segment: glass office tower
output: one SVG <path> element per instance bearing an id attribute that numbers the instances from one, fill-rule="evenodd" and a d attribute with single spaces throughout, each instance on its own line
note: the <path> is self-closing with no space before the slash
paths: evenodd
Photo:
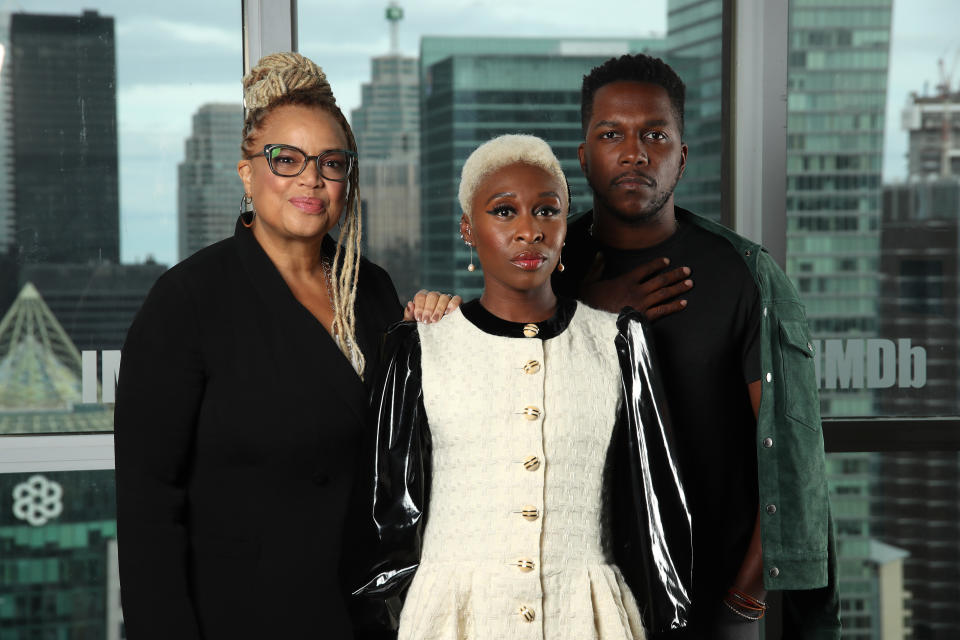
<path id="1" fill-rule="evenodd" d="M 409 299 L 420 288 L 419 267 L 420 227 L 419 76 L 417 59 L 393 52 L 371 59 L 371 81 L 361 86 L 362 105 L 351 112 L 351 123 L 357 142 L 360 157 L 359 174 L 363 219 L 363 241 L 365 255 L 389 272 L 402 300 Z"/>
<path id="2" fill-rule="evenodd" d="M 233 235 L 244 187 L 237 172 L 237 164 L 241 156 L 239 142 L 243 121 L 243 107 L 239 104 L 205 104 L 192 117 L 192 135 L 185 142 L 184 160 L 177 167 L 178 216 L 178 259 L 183 260 L 202 248 Z"/>
<path id="3" fill-rule="evenodd" d="M 684 139 L 689 148 L 687 166 L 675 192 L 675 202 L 680 206 L 716 221 L 721 219 L 721 190 L 723 126 L 722 115 L 722 0 L 668 0 L 667 62 L 677 71 L 686 84 L 685 125 Z"/>
<path id="4" fill-rule="evenodd" d="M 875 415 L 874 393 L 864 375 L 862 345 L 878 336 L 878 314 L 882 159 L 892 7 L 891 0 L 869 0 L 856 3 L 792 0 L 789 6 L 787 168 L 787 271 L 803 298 L 817 351 L 821 382 L 821 413 L 826 417 Z M 839 564 L 844 638 L 896 638 L 897 630 L 883 627 L 888 619 L 909 626 L 907 594 L 903 587 L 903 565 L 910 558 L 907 550 L 888 544 L 873 514 L 885 504 L 880 487 L 880 462 L 877 453 L 845 453 L 829 455 L 827 465 L 835 521 L 839 536 Z"/>
<path id="5" fill-rule="evenodd" d="M 116 117 L 116 71 L 113 18 L 100 16 L 96 11 L 85 11 L 81 16 L 68 16 L 13 13 L 10 22 L 10 49 L 7 62 L 12 84 L 11 109 L 15 235 L 22 262 L 58 262 L 119 261 L 118 151 Z"/>

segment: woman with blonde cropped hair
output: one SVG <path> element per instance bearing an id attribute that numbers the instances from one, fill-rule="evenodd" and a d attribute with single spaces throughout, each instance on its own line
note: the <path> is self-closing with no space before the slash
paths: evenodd
<path id="1" fill-rule="evenodd" d="M 505 135 L 481 145 L 464 163 L 459 193 L 463 241 L 477 254 L 484 278 L 483 294 L 434 325 L 400 324 L 388 334 L 388 358 L 374 384 L 373 407 L 377 425 L 369 509 L 378 544 L 370 574 L 355 595 L 375 611 L 385 626 L 398 626 L 400 640 L 499 640 L 505 638 L 632 640 L 644 638 L 644 627 L 665 630 L 685 625 L 690 579 L 690 522 L 671 447 L 671 435 L 644 323 L 638 314 L 626 309 L 619 317 L 553 295 L 550 274 L 561 266 L 570 194 L 559 162 L 545 141 L 528 135 Z"/>
<path id="2" fill-rule="evenodd" d="M 243 80 L 246 111 L 238 170 L 243 186 L 241 212 L 233 236 L 204 249 L 169 270 L 157 282 L 131 326 L 123 351 L 115 414 L 120 576 L 126 633 L 129 640 L 309 638 L 349 639 L 355 636 L 346 607 L 340 562 L 362 554 L 355 531 L 344 530 L 368 400 L 370 368 L 386 326 L 400 319 L 402 309 L 388 274 L 359 255 L 362 237 L 356 141 L 321 69 L 298 53 L 278 53 L 263 58 Z M 451 298 L 434 294 L 420 297 L 430 314 L 443 314 Z M 329 233 L 339 224 L 336 240 Z"/>

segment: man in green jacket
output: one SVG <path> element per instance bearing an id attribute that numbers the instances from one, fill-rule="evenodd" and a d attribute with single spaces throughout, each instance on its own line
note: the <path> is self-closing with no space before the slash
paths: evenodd
<path id="1" fill-rule="evenodd" d="M 615 312 L 628 305 L 645 312 L 649 319 L 677 439 L 677 452 L 693 519 L 693 605 L 688 628 L 663 635 L 669 638 L 756 640 L 768 590 L 784 591 L 784 638 L 840 638 L 835 548 L 824 469 L 824 452 L 812 349 L 803 307 L 791 282 L 762 248 L 720 226 L 674 205 L 673 192 L 686 167 L 687 147 L 683 140 L 684 84 L 672 69 L 659 59 L 637 54 L 606 61 L 583 79 L 581 112 L 584 140 L 579 149 L 580 164 L 594 192 L 594 209 L 570 224 L 562 260 L 566 270 L 554 276 L 557 292 Z"/>

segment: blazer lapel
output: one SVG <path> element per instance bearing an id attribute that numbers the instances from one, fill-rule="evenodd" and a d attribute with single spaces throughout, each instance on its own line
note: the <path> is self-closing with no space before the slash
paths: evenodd
<path id="1" fill-rule="evenodd" d="M 321 323 L 297 300 L 268 256 L 262 249 L 250 230 L 242 226 L 238 220 L 235 235 L 240 259 L 247 276 L 260 299 L 257 317 L 263 339 L 268 343 L 277 374 L 294 393 L 310 398 L 318 398 L 322 394 L 325 402 L 342 403 L 359 421 L 364 419 L 367 403 L 367 391 L 362 381 Z M 323 406 L 317 403 L 317 412 L 323 410 Z M 321 393 L 328 388 L 331 393 Z"/>

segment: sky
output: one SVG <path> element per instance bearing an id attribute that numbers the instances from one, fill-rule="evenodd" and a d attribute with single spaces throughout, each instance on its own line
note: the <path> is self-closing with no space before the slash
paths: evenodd
<path id="1" fill-rule="evenodd" d="M 29 0 L 0 0 L 0 11 L 77 14 L 86 7 L 115 18 L 117 66 L 121 228 L 121 261 L 138 262 L 150 256 L 167 265 L 176 262 L 177 164 L 183 160 L 184 142 L 191 132 L 191 118 L 200 105 L 210 102 L 240 102 L 242 69 L 240 0 L 167 0 L 159 4 L 122 0 Z M 400 0 L 406 14 L 400 28 L 399 48 L 404 55 L 417 56 L 421 35 L 468 35 L 578 37 L 644 37 L 666 33 L 666 0 L 594 0 L 578 9 L 571 2 L 558 12 L 556 0 L 525 0 L 519 4 L 496 0 Z M 884 180 L 901 179 L 905 171 L 906 134 L 900 129 L 900 113 L 911 91 L 932 90 L 939 81 L 937 58 L 953 61 L 960 48 L 960 3 L 954 0 L 895 0 L 884 153 Z M 370 79 L 369 59 L 389 50 L 389 34 L 384 15 L 387 0 L 298 0 L 299 50 L 324 68 L 346 115 L 360 103 L 360 85 Z M 960 85 L 960 61 L 956 63 L 954 86 Z M 237 208 L 243 191 L 237 182 Z"/>

